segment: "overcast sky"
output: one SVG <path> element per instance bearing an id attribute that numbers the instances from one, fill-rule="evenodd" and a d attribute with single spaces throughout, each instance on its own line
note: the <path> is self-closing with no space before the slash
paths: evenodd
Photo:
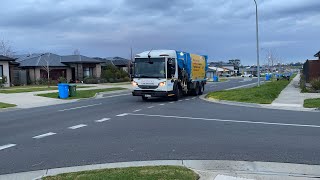
<path id="1" fill-rule="evenodd" d="M 209 55 L 209 60 L 226 60 L 236 58 L 242 59 L 243 64 L 252 64 L 256 62 L 255 47 L 255 8 L 253 0 L 1 0 L 0 23 L 0 39 L 9 40 L 13 49 L 18 54 L 33 52 L 49 52 L 61 54 L 71 54 L 75 49 L 79 49 L 82 55 L 104 57 L 115 56 L 130 57 L 130 48 L 132 45 L 134 53 L 150 49 L 170 49 L 183 50 L 189 52 Z M 267 51 L 271 50 L 282 62 L 301 61 L 312 58 L 315 53 L 320 50 L 320 0 L 257 0 L 259 5 L 261 58 L 261 63 L 265 61 Z"/>

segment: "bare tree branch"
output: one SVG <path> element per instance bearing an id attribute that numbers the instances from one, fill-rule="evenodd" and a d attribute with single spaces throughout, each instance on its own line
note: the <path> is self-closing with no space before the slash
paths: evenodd
<path id="1" fill-rule="evenodd" d="M 14 53 L 12 50 L 11 46 L 9 41 L 5 41 L 3 38 L 1 41 L 0 39 L 0 53 L 1 55 L 9 57 L 13 57 Z"/>

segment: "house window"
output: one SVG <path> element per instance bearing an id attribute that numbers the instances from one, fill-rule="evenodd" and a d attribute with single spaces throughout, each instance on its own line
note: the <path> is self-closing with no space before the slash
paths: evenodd
<path id="1" fill-rule="evenodd" d="M 93 77 L 93 68 L 85 67 L 83 69 L 83 73 L 84 77 Z"/>
<path id="2" fill-rule="evenodd" d="M 0 65 L 0 77 L 3 77 L 3 65 Z"/>

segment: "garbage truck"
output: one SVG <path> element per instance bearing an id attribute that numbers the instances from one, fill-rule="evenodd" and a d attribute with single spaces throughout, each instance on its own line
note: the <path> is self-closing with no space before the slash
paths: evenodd
<path id="1" fill-rule="evenodd" d="M 152 97 L 168 97 L 177 100 L 184 95 L 191 95 L 196 96 L 202 94 L 205 88 L 206 82 L 206 72 L 208 67 L 207 62 L 208 57 L 205 55 L 197 55 L 186 52 L 173 50 L 149 50 L 151 51 L 146 51 L 139 54 L 135 55 L 134 61 L 132 65 L 132 84 L 133 88 L 132 93 L 133 96 L 141 96 L 144 101 Z"/>

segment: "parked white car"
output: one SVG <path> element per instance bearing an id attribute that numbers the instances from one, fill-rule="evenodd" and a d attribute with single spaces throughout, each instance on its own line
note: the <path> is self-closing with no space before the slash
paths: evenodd
<path id="1" fill-rule="evenodd" d="M 241 76 L 244 77 L 250 77 L 250 78 L 254 76 L 251 74 L 245 74 Z"/>

